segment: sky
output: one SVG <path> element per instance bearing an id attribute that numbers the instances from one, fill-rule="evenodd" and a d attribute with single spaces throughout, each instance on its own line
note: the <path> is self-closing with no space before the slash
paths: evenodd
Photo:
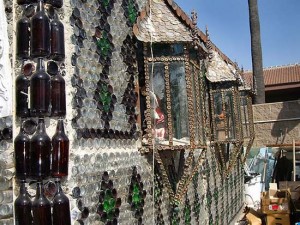
<path id="1" fill-rule="evenodd" d="M 198 22 L 197 26 L 204 32 L 207 24 L 211 39 L 218 48 L 233 61 L 238 63 L 239 67 L 245 70 L 252 70 L 251 48 L 251 44 L 249 23 L 248 0 L 174 0 L 189 16 L 194 8 L 198 15 Z M 263 64 L 264 68 L 291 64 L 300 63 L 300 0 L 258 0 L 262 46 Z"/>

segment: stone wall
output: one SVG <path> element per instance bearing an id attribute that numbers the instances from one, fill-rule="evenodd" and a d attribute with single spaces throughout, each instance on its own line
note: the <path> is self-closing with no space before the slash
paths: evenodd
<path id="1" fill-rule="evenodd" d="M 300 100 L 292 101 L 272 103 L 265 104 L 253 105 L 253 113 L 255 128 L 255 138 L 254 142 L 253 147 L 259 147 L 264 146 L 270 144 L 292 144 L 293 138 L 296 142 L 300 142 Z"/>

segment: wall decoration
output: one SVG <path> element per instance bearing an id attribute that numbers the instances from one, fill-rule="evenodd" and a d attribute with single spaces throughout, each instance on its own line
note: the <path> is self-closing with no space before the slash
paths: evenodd
<path id="1" fill-rule="evenodd" d="M 0 22 L 1 20 L 0 27 L 0 118 L 2 117 L 11 116 L 12 114 L 12 79 L 12 75 L 11 62 L 9 56 L 10 50 L 8 36 L 7 21 L 4 2 L 2 1 L 0 4 Z"/>
<path id="2" fill-rule="evenodd" d="M 106 224 L 117 224 L 118 222 L 119 212 L 120 214 L 119 208 L 121 205 L 121 198 L 117 198 L 117 191 L 113 186 L 113 181 L 109 179 L 109 176 L 107 171 L 105 171 L 102 176 L 101 189 L 99 196 L 99 203 L 97 208 L 97 212 L 100 216 L 102 222 Z"/>
<path id="3" fill-rule="evenodd" d="M 139 125 L 137 122 L 138 114 L 136 108 L 137 102 L 139 97 L 138 92 L 136 54 L 136 41 L 132 33 L 133 18 L 136 18 L 138 8 L 141 8 L 145 4 L 142 0 L 139 3 L 132 0 L 128 2 L 111 0 L 109 1 L 82 3 L 73 2 L 73 12 L 70 18 L 74 33 L 71 40 L 78 50 L 73 55 L 73 64 L 75 67 L 74 77 L 72 78 L 73 86 L 77 90 L 73 100 L 74 102 L 73 106 L 77 113 L 73 120 L 73 126 L 77 132 L 77 136 L 84 139 L 91 138 L 108 138 L 116 140 L 115 144 L 122 147 L 127 140 L 139 138 Z M 92 10 L 86 7 L 92 5 Z M 95 135 L 91 134 L 95 131 Z"/>
<path id="4" fill-rule="evenodd" d="M 51 42 L 49 57 L 43 58 L 45 72 L 51 76 L 51 107 L 65 99 L 65 108 L 57 104 L 51 108 L 51 116 L 44 118 L 47 132 L 50 138 L 55 134 L 55 127 L 58 123 L 64 126 L 70 149 L 66 148 L 69 162 L 68 166 L 43 180 L 46 198 L 52 201 L 57 188 L 54 184 L 55 177 L 61 178 L 61 188 L 70 201 L 70 215 L 72 225 L 97 224 L 174 224 L 227 225 L 242 206 L 243 171 L 238 157 L 237 162 L 226 176 L 220 173 L 222 166 L 215 151 L 216 146 L 208 144 L 212 133 L 210 125 L 210 105 L 207 82 L 207 39 L 197 27 L 195 21 L 189 19 L 174 2 L 163 0 L 156 1 L 136 0 L 71 0 L 57 1 L 57 6 L 45 0 L 45 12 L 53 31 L 52 35 L 59 38 L 63 29 L 64 39 L 66 54 L 61 54 L 59 45 L 56 50 L 51 50 Z M 15 61 L 15 73 L 25 85 L 16 92 L 20 94 L 33 92 L 28 82 L 36 71 L 37 58 L 30 58 L 30 43 Z M 26 137 L 30 139 L 36 130 L 37 119 L 30 114 L 30 107 L 24 103 L 23 108 L 11 122 Z M 36 0 L 31 5 L 28 0 L 18 0 L 22 5 L 14 4 L 17 19 L 23 19 L 25 31 L 29 31 L 27 26 L 37 8 Z M 9 167 L 0 181 L 8 190 L 12 186 L 13 172 Z M 35 182 L 28 183 L 28 178 L 26 185 L 29 195 L 35 195 Z M 0 146 L 7 150 L 11 149 L 12 140 L 0 140 Z M 0 163 L 14 165 L 8 159 L 11 153 L 5 151 Z M 61 91 L 66 90 L 65 96 L 52 94 L 55 86 Z M 26 172 L 16 175 L 22 185 L 27 176 Z M 149 10 L 151 6 L 153 21 L 149 22 Z M 30 31 L 24 42 L 30 42 Z M 12 210 L 6 219 L 11 222 Z M 1 138 L 7 134 L 0 129 Z M 51 143 L 51 152 L 56 145 Z M 59 87 L 64 82 L 64 88 Z"/>
<path id="5" fill-rule="evenodd" d="M 143 189 L 143 184 L 141 181 L 141 175 L 137 173 L 137 171 L 136 167 L 133 167 L 133 170 L 131 179 L 131 183 L 129 189 L 128 198 L 128 202 L 130 205 L 131 209 L 133 212 L 138 224 L 143 224 L 143 215 L 145 200 L 144 200 L 147 194 L 146 190 Z"/>

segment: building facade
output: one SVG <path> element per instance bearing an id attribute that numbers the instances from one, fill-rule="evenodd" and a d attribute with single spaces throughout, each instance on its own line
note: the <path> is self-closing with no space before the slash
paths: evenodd
<path id="1" fill-rule="evenodd" d="M 30 80 L 30 87 L 27 94 L 29 114 L 20 114 L 16 107 L 19 99 L 15 99 L 4 108 L 9 112 L 1 118 L 2 165 L 1 191 L 18 197 L 21 179 L 9 171 L 15 171 L 14 163 L 4 167 L 7 160 L 13 160 L 15 138 L 23 127 L 30 140 L 35 135 L 38 118 L 42 118 L 45 124 L 47 136 L 55 136 L 57 123 L 62 120 L 69 140 L 68 175 L 60 177 L 64 193 L 69 197 L 71 224 L 192 224 L 229 225 L 243 206 L 243 194 L 244 172 L 239 153 L 243 140 L 239 136 L 237 110 L 239 105 L 238 84 L 239 72 L 234 63 L 222 53 L 196 25 L 196 13 L 190 19 L 173 0 L 106 0 L 102 1 L 66 0 L 60 5 L 47 0 L 41 9 L 35 1 L 6 1 L 6 7 L 2 5 L 1 17 L 5 15 L 8 33 L 6 43 L 0 46 L 7 50 L 2 56 L 10 59 L 13 73 L 9 72 L 9 62 L 2 65 L 8 72 L 1 73 L 1 81 L 11 78 L 13 85 L 6 88 L 17 96 L 16 78 L 26 73 L 26 79 Z M 52 49 L 53 43 L 49 54 L 33 53 L 36 36 L 31 34 L 28 57 L 20 56 L 17 42 L 25 39 L 26 32 L 21 34 L 17 24 L 30 20 L 30 33 L 35 32 L 33 18 L 43 11 L 52 27 L 62 22 L 63 27 L 65 55 L 60 55 Z M 51 97 L 53 92 L 54 78 L 61 74 L 65 83 L 65 92 L 58 91 L 58 98 L 65 94 L 66 113 L 53 111 L 55 105 L 52 97 L 49 109 L 45 106 L 47 113 L 33 112 L 33 96 L 38 90 L 34 85 L 33 78 L 42 66 L 51 77 Z M 37 180 L 43 184 L 47 199 L 54 200 L 56 176 L 50 175 Z M 13 224 L 13 198 L 0 203 L 2 208 L 9 210 L 0 216 L 0 224 Z M 35 196 L 35 180 L 28 176 L 24 181 L 31 198 Z M 3 135 L 8 127 L 14 132 L 9 136 Z M 220 99 L 220 113 L 218 108 L 210 109 Z M 226 115 L 222 114 L 222 109 L 226 109 Z M 37 150 L 30 148 L 31 154 Z M 56 40 L 51 36 L 50 43 Z M 211 116 L 213 111 L 218 117 Z M 55 154 L 52 145 L 51 154 Z"/>

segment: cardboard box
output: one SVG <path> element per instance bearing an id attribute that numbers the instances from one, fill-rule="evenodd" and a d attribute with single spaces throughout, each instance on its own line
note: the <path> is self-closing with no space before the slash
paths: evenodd
<path id="1" fill-rule="evenodd" d="M 270 195 L 270 192 L 262 192 L 261 195 L 261 205 L 266 206 L 264 205 L 277 204 L 281 204 L 289 201 L 290 197 L 289 191 L 287 190 L 278 190 L 274 195 Z"/>
<path id="2" fill-rule="evenodd" d="M 267 217 L 267 225 L 290 225 L 290 215 L 288 214 L 268 214 Z"/>
<path id="3" fill-rule="evenodd" d="M 251 213 L 248 213 L 246 216 L 246 217 L 249 222 L 249 224 L 254 225 L 262 225 L 262 223 L 261 219 L 257 217 Z"/>
<path id="4" fill-rule="evenodd" d="M 286 203 L 278 204 L 272 204 L 264 206 L 263 205 L 261 209 L 263 213 L 268 214 L 289 214 L 290 212 L 289 203 L 285 202 Z"/>
<path id="5" fill-rule="evenodd" d="M 291 199 L 294 200 L 299 200 L 300 198 L 300 181 L 280 181 L 279 184 L 279 188 L 282 189 L 289 189 L 291 194 Z"/>
<path id="6" fill-rule="evenodd" d="M 285 214 L 290 213 L 290 193 L 288 189 L 286 190 L 281 190 L 271 189 L 267 192 L 262 192 L 261 195 L 261 211 L 266 214 L 276 214 L 281 213 Z"/>

